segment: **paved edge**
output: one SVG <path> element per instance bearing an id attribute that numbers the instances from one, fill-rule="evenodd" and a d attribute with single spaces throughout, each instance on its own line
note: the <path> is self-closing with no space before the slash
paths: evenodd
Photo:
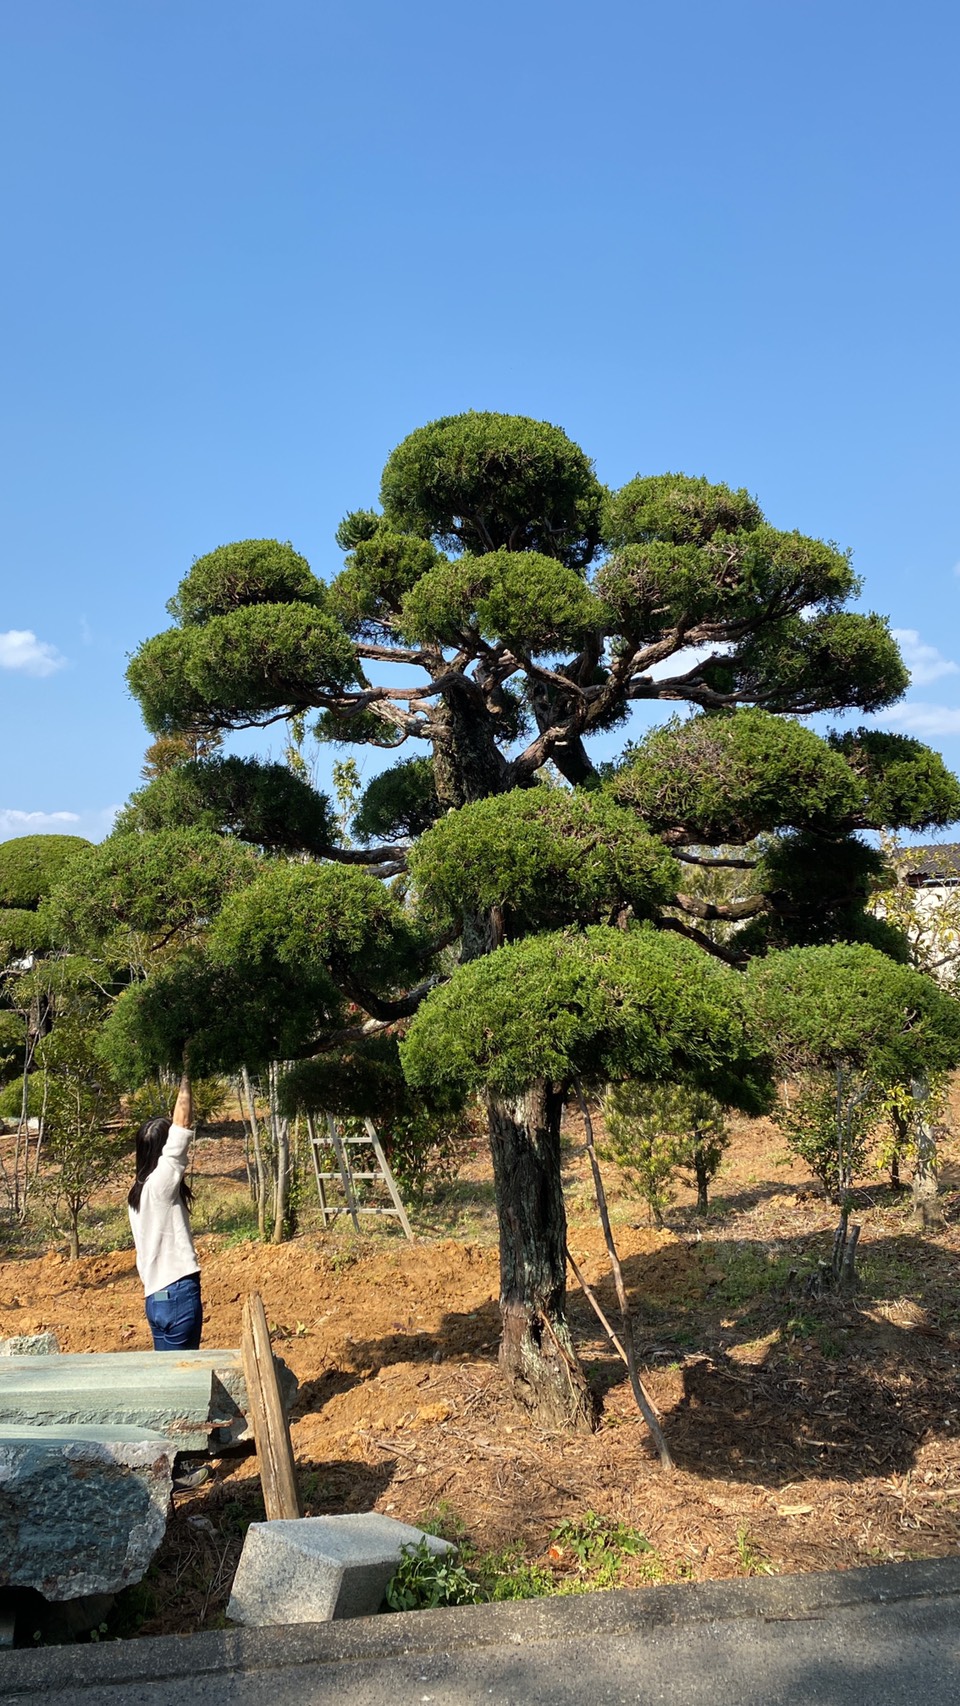
<path id="1" fill-rule="evenodd" d="M 585 1595 L 387 1615 L 317 1624 L 222 1631 L 0 1653 L 0 1701 L 67 1688 L 81 1689 L 230 1672 L 250 1673 L 293 1666 L 365 1663 L 434 1652 L 463 1652 L 497 1645 L 553 1642 L 599 1635 L 616 1636 L 685 1624 L 750 1619 L 784 1623 L 813 1620 L 839 1609 L 960 1596 L 960 1557 L 825 1573 L 600 1592 Z"/>

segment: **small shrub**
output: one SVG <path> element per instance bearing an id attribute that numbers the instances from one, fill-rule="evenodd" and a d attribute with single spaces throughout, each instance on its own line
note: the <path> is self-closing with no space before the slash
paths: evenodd
<path id="1" fill-rule="evenodd" d="M 424 1538 L 415 1546 L 404 1546 L 400 1565 L 386 1588 L 386 1603 L 390 1610 L 397 1611 L 427 1609 L 440 1606 L 478 1603 L 482 1596 L 480 1588 L 454 1554 L 436 1556 Z"/>
<path id="2" fill-rule="evenodd" d="M 810 1074 L 802 1080 L 792 1095 L 782 1094 L 774 1112 L 774 1118 L 785 1138 L 789 1151 L 804 1161 L 821 1184 L 829 1201 L 838 1202 L 855 1177 L 865 1170 L 868 1145 L 881 1110 L 880 1096 L 865 1084 L 844 1083 L 839 1090 L 833 1074 Z"/>

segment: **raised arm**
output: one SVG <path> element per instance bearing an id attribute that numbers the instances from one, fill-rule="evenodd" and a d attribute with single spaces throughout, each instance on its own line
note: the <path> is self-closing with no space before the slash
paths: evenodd
<path id="1" fill-rule="evenodd" d="M 188 1072 L 184 1070 L 180 1083 L 177 1097 L 172 1116 L 172 1123 L 177 1126 L 193 1130 L 193 1100 L 190 1080 Z"/>

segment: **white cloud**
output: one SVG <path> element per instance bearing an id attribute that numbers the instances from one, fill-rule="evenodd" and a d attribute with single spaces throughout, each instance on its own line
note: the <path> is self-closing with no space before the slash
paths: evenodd
<path id="1" fill-rule="evenodd" d="M 66 660 L 53 645 L 39 640 L 32 630 L 11 630 L 0 633 L 0 668 L 15 670 L 33 676 L 44 678 L 65 666 Z"/>
<path id="2" fill-rule="evenodd" d="M 0 839 L 8 839 L 16 836 L 41 833 L 72 833 L 71 827 L 80 821 L 79 814 L 67 811 L 45 813 L 0 808 Z"/>
<path id="3" fill-rule="evenodd" d="M 33 834 L 75 834 L 96 842 L 110 832 L 120 807 L 112 805 L 106 808 L 84 810 L 80 812 L 66 811 L 27 811 L 11 808 L 0 808 L 0 841 Z"/>
<path id="4" fill-rule="evenodd" d="M 883 723 L 899 723 L 904 730 L 922 737 L 931 737 L 960 735 L 960 709 L 917 701 L 896 705 L 879 714 Z"/>
<path id="5" fill-rule="evenodd" d="M 936 647 L 922 642 L 918 631 L 914 629 L 893 629 L 892 633 L 899 646 L 914 685 L 919 686 L 928 685 L 945 676 L 960 673 L 960 665 L 944 657 Z"/>
<path id="6" fill-rule="evenodd" d="M 658 663 L 651 666 L 646 672 L 654 681 L 685 674 L 695 666 L 711 655 L 724 655 L 733 648 L 723 644 L 683 648 Z"/>

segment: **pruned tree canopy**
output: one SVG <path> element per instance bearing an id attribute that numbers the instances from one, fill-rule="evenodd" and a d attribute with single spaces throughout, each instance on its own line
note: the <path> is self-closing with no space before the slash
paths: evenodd
<path id="1" fill-rule="evenodd" d="M 265 604 L 307 603 L 322 609 L 326 601 L 326 588 L 313 574 L 307 561 L 289 545 L 268 539 L 243 541 L 223 546 L 196 559 L 168 606 L 169 612 L 181 626 L 197 625 L 245 606 Z"/>
<path id="2" fill-rule="evenodd" d="M 258 865 L 253 850 L 201 828 L 170 829 L 113 835 L 96 847 L 90 846 L 75 859 L 51 895 L 44 915 L 56 940 L 74 949 L 97 949 L 116 931 L 142 933 L 155 946 L 192 939 L 202 932 L 230 892 L 255 880 Z"/>
<path id="3" fill-rule="evenodd" d="M 457 552 L 535 551 L 579 569 L 590 563 L 601 537 L 603 490 L 586 455 L 558 428 L 526 417 L 473 412 L 441 419 L 410 434 L 388 459 L 381 481 L 380 496 L 387 522 L 399 531 L 434 540 L 442 550 Z"/>
<path id="4" fill-rule="evenodd" d="M 364 843 L 384 839 L 413 839 L 420 835 L 441 815 L 442 809 L 437 793 L 433 763 L 428 757 L 419 757 L 406 760 L 384 771 L 366 786 L 352 824 L 353 833 Z"/>
<path id="5" fill-rule="evenodd" d="M 863 1072 L 883 1082 L 902 1082 L 955 1065 L 960 1058 L 960 1004 L 923 974 L 895 962 L 867 944 L 838 944 L 775 952 L 751 962 L 745 981 L 758 1027 L 783 1069 L 840 1067 Z"/>
<path id="6" fill-rule="evenodd" d="M 940 754 L 913 738 L 880 730 L 862 728 L 828 737 L 831 747 L 841 754 L 862 783 L 865 803 L 860 826 L 876 829 L 920 829 L 943 826 L 960 818 L 960 782 L 947 768 Z"/>
<path id="7" fill-rule="evenodd" d="M 337 837 L 327 798 L 283 765 L 234 756 L 190 761 L 172 767 L 133 795 L 115 823 L 114 835 L 191 828 L 229 835 L 272 852 L 308 852 L 318 856 L 335 844 Z"/>
<path id="8" fill-rule="evenodd" d="M 649 917 L 675 898 L 680 868 L 635 814 L 622 808 L 601 791 L 567 791 L 543 786 L 496 796 L 444 817 L 422 835 L 411 856 L 410 871 L 424 909 L 442 927 L 455 926 L 460 934 L 467 920 L 495 909 L 502 915 L 502 930 L 508 937 L 557 928 L 567 922 L 610 923 L 625 906 L 638 918 Z"/>
<path id="9" fill-rule="evenodd" d="M 482 1089 L 515 1098 L 540 1081 L 566 1086 L 576 1076 L 595 1084 L 635 1077 L 684 1081 L 708 1089 L 729 1104 L 755 1108 L 762 1104 L 766 1086 L 765 1058 L 752 1041 L 743 980 L 692 945 L 649 929 L 620 930 L 596 926 L 583 932 L 531 936 L 462 966 L 420 1008 L 400 1049 L 404 1070 L 412 1084 L 451 1092 Z"/>
<path id="10" fill-rule="evenodd" d="M 326 1027 L 342 1022 L 345 1002 L 322 967 L 307 967 L 292 980 L 286 967 L 260 965 L 259 976 L 253 981 L 244 968 L 215 961 L 198 948 L 158 967 L 148 981 L 133 984 L 121 992 L 103 1026 L 104 1047 L 124 1088 L 133 1089 L 158 1070 L 180 1070 L 185 1044 L 190 1043 L 192 1071 L 200 1075 L 241 1069 L 259 1070 L 273 1059 L 293 1059 L 320 1046 Z"/>
<path id="11" fill-rule="evenodd" d="M 68 835 L 40 834 L 19 837 L 0 843 L 0 907 L 20 910 L 35 911 L 80 850 L 92 846 L 85 838 Z"/>
<path id="12" fill-rule="evenodd" d="M 611 785 L 616 799 L 634 809 L 649 827 L 669 842 L 746 843 L 762 833 L 797 826 L 836 833 L 837 827 L 857 822 L 864 800 L 864 786 L 844 758 L 804 724 L 753 707 L 728 714 L 701 714 L 684 722 L 674 717 L 631 750 Z"/>
<path id="13" fill-rule="evenodd" d="M 282 863 L 266 866 L 248 890 L 234 892 L 224 903 L 209 933 L 210 953 L 217 962 L 244 968 L 251 977 L 273 962 L 294 977 L 309 967 L 325 967 L 343 989 L 362 988 L 371 1002 L 381 993 L 387 1002 L 394 987 L 417 974 L 429 952 L 426 938 L 388 888 L 367 873 L 338 865 Z"/>

